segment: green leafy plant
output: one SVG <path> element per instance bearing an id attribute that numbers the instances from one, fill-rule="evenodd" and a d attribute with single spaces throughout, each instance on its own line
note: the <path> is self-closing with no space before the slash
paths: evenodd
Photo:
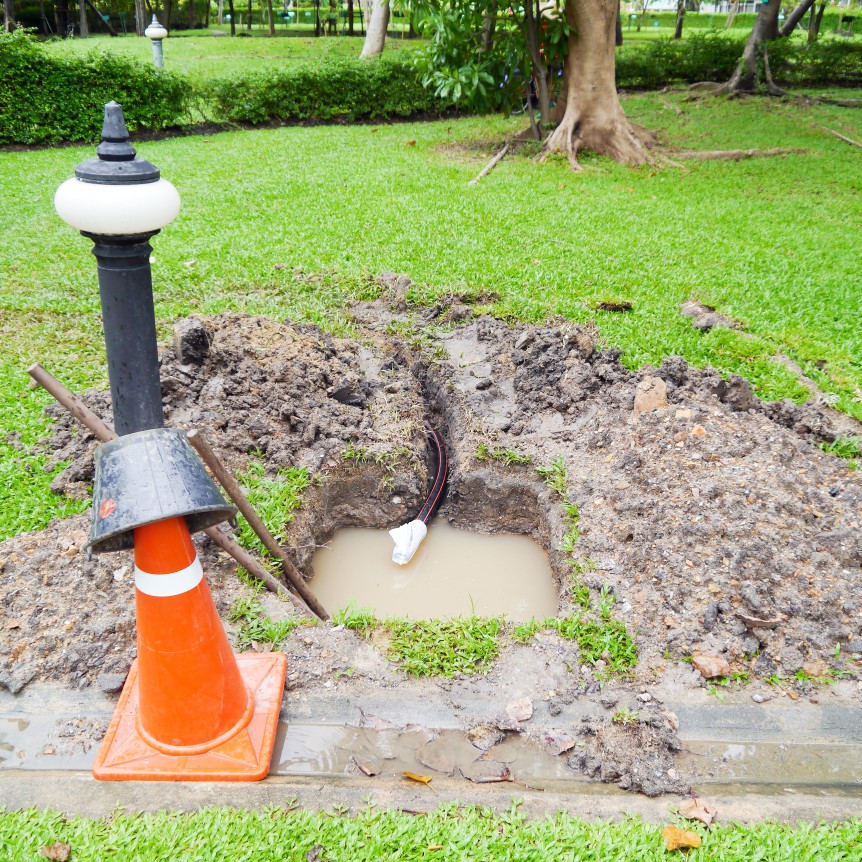
<path id="1" fill-rule="evenodd" d="M 564 460 L 562 456 L 549 465 L 540 465 L 536 467 L 536 471 L 543 479 L 547 487 L 558 494 L 565 499 L 567 491 L 567 483 L 568 477 L 567 468 Z"/>
<path id="2" fill-rule="evenodd" d="M 475 458 L 480 461 L 489 460 L 495 460 L 501 462 L 506 466 L 519 465 L 529 465 L 532 460 L 530 455 L 518 453 L 517 451 L 510 449 L 491 449 L 486 443 L 481 443 L 477 448 Z"/>
<path id="3" fill-rule="evenodd" d="M 263 645 L 271 649 L 278 650 L 302 621 L 295 617 L 287 617 L 276 621 L 264 613 L 264 609 L 258 597 L 241 597 L 234 602 L 229 611 L 228 620 L 237 626 L 232 637 L 237 650 L 242 651 L 256 645 Z"/>
<path id="4" fill-rule="evenodd" d="M 847 460 L 851 470 L 857 470 L 862 462 L 862 439 L 858 438 L 839 438 L 830 444 L 821 443 L 820 448 L 825 452 Z"/>
<path id="5" fill-rule="evenodd" d="M 628 727 L 636 725 L 640 723 L 641 717 L 637 711 L 630 711 L 625 708 L 619 708 L 611 717 L 612 722 Z"/>

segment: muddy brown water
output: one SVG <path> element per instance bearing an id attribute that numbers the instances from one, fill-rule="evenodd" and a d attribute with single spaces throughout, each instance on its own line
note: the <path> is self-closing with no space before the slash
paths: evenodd
<path id="1" fill-rule="evenodd" d="M 547 555 L 532 539 L 522 535 L 506 534 L 485 535 L 455 528 L 441 517 L 431 523 L 428 534 L 409 564 L 401 566 L 391 561 L 393 542 L 386 530 L 347 528 L 338 531 L 329 543 L 316 551 L 312 563 L 314 576 L 309 585 L 326 608 L 342 608 L 353 605 L 374 610 L 378 617 L 397 616 L 419 619 L 455 617 L 461 615 L 504 616 L 515 622 L 555 615 L 558 608 L 558 591 Z"/>

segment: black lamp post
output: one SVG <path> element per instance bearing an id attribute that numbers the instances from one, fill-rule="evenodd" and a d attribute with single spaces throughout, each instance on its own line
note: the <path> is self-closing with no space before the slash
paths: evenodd
<path id="1" fill-rule="evenodd" d="M 97 150 L 97 156 L 80 163 L 75 170 L 75 178 L 68 180 L 57 191 L 54 203 L 60 217 L 94 242 L 93 252 L 98 262 L 98 274 L 115 428 L 119 436 L 163 426 L 163 419 L 150 262 L 151 247 L 148 241 L 179 214 L 180 198 L 173 185 L 161 178 L 158 168 L 137 156 L 131 145 L 120 105 L 113 101 L 106 105 L 102 141 Z"/>

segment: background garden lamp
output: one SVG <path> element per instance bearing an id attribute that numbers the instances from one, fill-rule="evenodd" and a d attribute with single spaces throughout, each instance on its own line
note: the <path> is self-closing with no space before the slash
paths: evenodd
<path id="1" fill-rule="evenodd" d="M 168 32 L 159 22 L 154 13 L 152 21 L 148 27 L 144 30 L 144 36 L 151 38 L 154 62 L 155 66 L 160 68 L 164 66 L 164 62 L 162 40 L 168 36 Z"/>

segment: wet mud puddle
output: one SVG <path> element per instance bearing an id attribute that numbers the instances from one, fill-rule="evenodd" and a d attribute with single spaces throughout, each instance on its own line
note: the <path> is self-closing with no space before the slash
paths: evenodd
<path id="1" fill-rule="evenodd" d="M 312 561 L 314 576 L 310 586 L 325 607 L 341 609 L 350 605 L 374 610 L 377 616 L 408 616 L 415 619 L 455 617 L 460 615 L 505 616 L 512 621 L 520 622 L 557 614 L 558 593 L 547 555 L 532 539 L 521 535 L 505 534 L 486 535 L 460 530 L 439 517 L 431 523 L 428 534 L 409 564 L 401 566 L 391 561 L 393 542 L 387 531 L 353 528 L 340 529 L 327 545 L 317 550 Z"/>

